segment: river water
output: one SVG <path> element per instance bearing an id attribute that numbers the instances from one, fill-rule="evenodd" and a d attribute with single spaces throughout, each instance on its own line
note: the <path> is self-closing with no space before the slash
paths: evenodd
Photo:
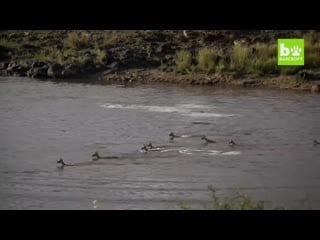
<path id="1" fill-rule="evenodd" d="M 92 85 L 80 83 L 59 83 L 21 78 L 0 78 L 0 209 L 94 209 L 94 205 L 99 209 L 180 209 L 180 203 L 184 202 L 196 209 L 202 209 L 213 200 L 207 186 L 212 185 L 220 198 L 233 196 L 237 190 L 249 195 L 253 200 L 264 201 L 266 209 L 282 207 L 289 209 L 320 209 L 320 145 L 314 147 L 313 140 L 320 139 L 320 95 L 292 91 L 249 89 L 228 89 L 208 87 L 186 87 L 155 85 L 128 87 L 117 85 Z M 141 146 L 149 142 L 162 147 L 156 151 L 140 152 Z M 119 159 L 101 159 L 93 162 L 91 156 L 96 150 L 103 156 L 118 156 Z M 57 168 L 57 161 L 61 156 L 68 165 L 62 170 Z M 217 143 L 206 144 L 201 138 L 203 134 Z M 168 139 L 170 131 L 183 138 Z M 232 138 L 238 144 L 232 147 L 228 143 Z"/>

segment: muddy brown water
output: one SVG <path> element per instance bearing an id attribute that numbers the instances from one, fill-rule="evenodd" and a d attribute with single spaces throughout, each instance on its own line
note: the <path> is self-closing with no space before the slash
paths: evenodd
<path id="1" fill-rule="evenodd" d="M 76 83 L 58 83 L 20 78 L 2 78 L 0 85 L 0 209 L 93 209 L 92 201 L 97 200 L 99 209 L 179 209 L 178 202 L 184 202 L 202 210 L 203 205 L 212 202 L 207 186 L 211 184 L 220 197 L 231 196 L 239 189 L 256 200 L 264 200 L 266 208 L 283 207 L 291 209 L 320 209 L 320 145 L 314 147 L 313 140 L 320 139 L 320 95 L 290 91 L 247 89 L 227 89 L 207 87 L 139 86 L 127 88 L 117 85 L 92 85 Z M 139 151 L 143 144 L 151 141 L 156 146 L 164 146 L 160 150 L 144 153 Z M 91 156 L 97 149 L 102 156 L 119 156 L 119 159 L 91 161 Z M 73 166 L 58 170 L 56 161 L 61 157 Z M 218 142 L 214 144 L 206 144 L 200 138 L 201 134 Z M 184 136 L 178 139 L 169 140 L 169 132 Z M 238 145 L 231 148 L 228 143 L 232 138 Z"/>

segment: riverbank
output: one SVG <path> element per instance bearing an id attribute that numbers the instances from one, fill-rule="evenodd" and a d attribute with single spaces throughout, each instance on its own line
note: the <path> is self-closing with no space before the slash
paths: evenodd
<path id="1" fill-rule="evenodd" d="M 250 88 L 275 88 L 297 90 L 319 92 L 320 80 L 303 80 L 296 76 L 278 76 L 274 75 L 260 77 L 244 76 L 239 77 L 235 75 L 218 73 L 210 74 L 203 74 L 199 73 L 180 75 L 170 72 L 163 72 L 158 69 L 133 69 L 126 71 L 118 72 L 111 74 L 103 74 L 98 76 L 96 82 L 103 84 L 122 84 L 127 86 L 137 84 L 154 84 L 158 83 L 186 85 L 219 86 L 228 86 Z"/>
<path id="2" fill-rule="evenodd" d="M 93 31 L 57 31 L 52 30 L 48 31 L 0 31 L 0 76 L 24 76 L 43 79 L 61 79 L 65 81 L 77 78 L 88 79 L 94 83 L 94 78 L 88 77 L 98 75 L 99 82 L 108 83 L 161 83 L 203 85 L 218 85 L 250 87 L 269 87 L 320 92 L 320 55 L 319 31 L 257 31 L 223 30 L 199 31 L 167 30 L 111 31 L 107 30 Z M 300 67 L 283 67 L 277 66 L 277 38 L 296 37 L 305 38 L 305 65 Z"/>

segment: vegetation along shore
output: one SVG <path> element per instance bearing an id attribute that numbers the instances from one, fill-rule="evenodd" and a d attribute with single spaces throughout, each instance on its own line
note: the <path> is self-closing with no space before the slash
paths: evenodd
<path id="1" fill-rule="evenodd" d="M 250 88 L 255 87 L 261 87 L 303 90 L 315 92 L 320 92 L 320 31 L 276 30 L 252 30 L 248 31 L 234 30 L 105 30 L 79 31 L 63 30 L 2 30 L 0 34 L 0 76 L 19 76 L 43 79 L 53 79 L 61 81 L 83 80 L 94 83 L 115 83 L 128 84 L 151 83 L 172 83 L 177 84 L 237 86 Z M 305 38 L 305 65 L 289 67 L 277 65 L 277 38 Z"/>

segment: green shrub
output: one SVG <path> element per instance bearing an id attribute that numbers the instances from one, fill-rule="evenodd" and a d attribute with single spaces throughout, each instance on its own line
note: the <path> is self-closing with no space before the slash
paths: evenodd
<path id="1" fill-rule="evenodd" d="M 90 47 L 90 35 L 87 33 L 81 31 L 77 32 L 73 32 L 69 33 L 64 43 L 66 47 L 77 49 L 81 49 Z"/>
<path id="2" fill-rule="evenodd" d="M 254 201 L 252 198 L 245 194 L 239 191 L 236 192 L 236 196 L 232 198 L 228 198 L 222 199 L 218 198 L 216 194 L 216 190 L 211 186 L 213 185 L 209 185 L 208 188 L 212 195 L 213 202 L 213 206 L 210 208 L 209 206 L 209 209 L 216 210 L 263 210 L 264 208 L 264 203 L 261 201 Z"/>
<path id="3" fill-rule="evenodd" d="M 98 49 L 95 49 L 96 59 L 95 58 L 95 63 L 102 64 L 106 57 L 106 52 L 102 50 Z"/>
<path id="4" fill-rule="evenodd" d="M 208 188 L 211 194 L 212 200 L 212 204 L 211 202 L 210 206 L 204 206 L 205 210 L 264 210 L 264 203 L 261 201 L 254 201 L 252 198 L 245 194 L 239 191 L 236 192 L 236 196 L 231 198 L 231 197 L 222 199 L 217 196 L 216 191 L 212 186 L 213 185 L 209 185 Z M 192 210 L 191 206 L 189 204 L 182 202 L 181 201 L 178 205 L 181 209 L 186 210 Z"/>
<path id="5" fill-rule="evenodd" d="M 211 73 L 215 72 L 216 68 L 216 64 L 218 60 L 219 56 L 218 50 L 214 48 L 204 48 L 200 49 L 197 56 L 197 60 L 198 64 L 197 66 L 200 71 L 207 73 Z"/>
<path id="6" fill-rule="evenodd" d="M 277 73 L 279 72 L 277 64 L 277 44 L 263 44 L 259 43 L 250 47 L 239 44 L 234 46 L 231 57 L 231 68 L 235 70 L 241 71 L 245 73 L 257 75 L 261 75 L 269 73 Z"/>
<path id="7" fill-rule="evenodd" d="M 56 48 L 50 48 L 46 49 L 36 53 L 33 58 L 38 61 L 43 61 L 56 62 L 60 64 L 62 64 L 65 62 L 64 59 L 63 53 L 58 49 Z"/>
<path id="8" fill-rule="evenodd" d="M 250 61 L 250 57 L 251 51 L 249 47 L 239 44 L 238 44 L 234 46 L 233 49 L 231 56 L 231 69 L 237 70 L 241 70 L 245 68 L 249 63 Z"/>
<path id="9" fill-rule="evenodd" d="M 8 48 L 13 48 L 11 49 L 19 48 L 21 44 L 13 41 L 8 40 L 4 38 L 0 39 L 0 46 L 2 46 Z"/>
<path id="10" fill-rule="evenodd" d="M 178 73 L 184 73 L 190 70 L 192 61 L 192 56 L 190 52 L 185 50 L 180 50 L 182 51 L 177 52 L 175 60 L 176 67 L 175 71 Z"/>
<path id="11" fill-rule="evenodd" d="M 307 33 L 304 37 L 304 41 L 305 55 L 304 57 L 305 61 L 305 67 L 308 68 L 320 68 L 320 44 L 317 40 L 318 38 L 316 33 L 312 32 L 308 34 Z"/>

